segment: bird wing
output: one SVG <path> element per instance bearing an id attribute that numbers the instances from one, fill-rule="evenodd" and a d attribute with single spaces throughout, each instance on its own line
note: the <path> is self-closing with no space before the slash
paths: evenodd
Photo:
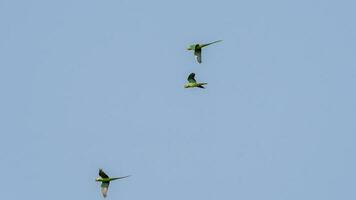
<path id="1" fill-rule="evenodd" d="M 195 49 L 194 54 L 196 59 L 198 63 L 201 63 L 202 61 L 201 52 L 201 48 L 197 49 Z"/>
<path id="2" fill-rule="evenodd" d="M 187 79 L 189 83 L 196 83 L 195 77 L 195 73 L 191 73 L 188 77 Z"/>
<path id="3" fill-rule="evenodd" d="M 201 44 L 200 47 L 202 48 L 209 45 L 220 42 L 223 40 L 218 40 L 210 43 L 205 44 Z"/>
<path id="4" fill-rule="evenodd" d="M 109 178 L 109 176 L 101 169 L 99 169 L 99 176 L 103 178 Z"/>
<path id="5" fill-rule="evenodd" d="M 107 194 L 110 182 L 102 182 L 101 187 L 101 192 L 104 198 L 108 195 Z"/>

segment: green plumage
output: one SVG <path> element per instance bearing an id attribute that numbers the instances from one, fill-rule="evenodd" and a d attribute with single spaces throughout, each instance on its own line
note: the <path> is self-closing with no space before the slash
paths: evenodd
<path id="1" fill-rule="evenodd" d="M 119 179 L 122 179 L 130 176 L 116 177 L 111 178 L 101 169 L 99 169 L 99 176 L 101 177 L 96 178 L 97 183 L 98 182 L 101 182 L 101 191 L 104 198 L 107 196 L 108 189 L 110 184 L 110 180 L 111 181 Z"/>
<path id="2" fill-rule="evenodd" d="M 186 88 L 192 88 L 196 87 L 204 89 L 204 86 L 202 86 L 208 84 L 206 83 L 198 83 L 195 79 L 195 73 L 192 73 L 188 76 L 187 81 L 188 79 L 188 83 L 187 83 L 183 86 Z"/>
<path id="3" fill-rule="evenodd" d="M 202 44 L 195 44 L 191 45 L 186 49 L 189 50 L 193 50 L 194 52 L 195 57 L 198 63 L 202 63 L 202 48 L 203 48 L 209 45 L 220 42 L 223 40 L 218 40 L 210 43 Z"/>

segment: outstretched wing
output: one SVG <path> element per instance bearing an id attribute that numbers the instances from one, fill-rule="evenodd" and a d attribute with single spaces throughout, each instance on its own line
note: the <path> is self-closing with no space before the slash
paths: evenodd
<path id="1" fill-rule="evenodd" d="M 109 182 L 102 182 L 101 187 L 101 192 L 104 198 L 108 195 L 107 194 L 109 186 Z"/>
<path id="2" fill-rule="evenodd" d="M 101 169 L 99 169 L 99 176 L 103 178 L 109 178 L 109 176 Z"/>
<path id="3" fill-rule="evenodd" d="M 218 40 L 210 43 L 205 44 L 201 44 L 200 47 L 202 48 L 209 45 L 220 42 L 223 40 Z"/>
<path id="4" fill-rule="evenodd" d="M 196 83 L 195 77 L 195 73 L 191 73 L 188 77 L 187 79 L 189 83 Z"/>
<path id="5" fill-rule="evenodd" d="M 194 54 L 196 59 L 198 63 L 201 63 L 202 62 L 201 53 L 201 48 L 197 49 L 195 49 Z"/>

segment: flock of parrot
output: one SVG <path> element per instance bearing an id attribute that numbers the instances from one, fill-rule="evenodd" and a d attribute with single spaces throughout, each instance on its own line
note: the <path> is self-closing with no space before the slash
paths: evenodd
<path id="1" fill-rule="evenodd" d="M 202 48 L 203 48 L 212 44 L 217 43 L 222 41 L 223 40 L 218 40 L 213 42 L 204 44 L 193 44 L 188 47 L 187 50 L 194 51 L 194 55 L 198 63 L 201 64 L 202 62 Z M 202 86 L 208 84 L 206 83 L 200 83 L 195 80 L 195 73 L 192 73 L 188 76 L 187 81 L 188 79 L 188 83 L 183 86 L 186 88 L 192 88 L 196 87 L 204 89 L 204 86 Z"/>
<path id="2" fill-rule="evenodd" d="M 110 177 L 101 169 L 99 169 L 99 177 L 95 179 L 97 182 L 101 182 L 101 192 L 104 198 L 107 197 L 108 190 L 110 182 L 115 180 L 122 179 L 129 177 L 130 176 L 114 177 Z M 223 40 L 220 40 L 209 43 L 203 44 L 195 44 L 191 45 L 186 49 L 194 51 L 194 55 L 198 63 L 201 64 L 202 62 L 202 48 L 203 48 L 212 44 L 217 43 L 222 41 Z M 196 87 L 205 89 L 204 88 L 203 84 L 204 85 L 208 84 L 195 81 L 195 73 L 191 73 L 187 78 L 188 82 L 184 86 L 184 88 L 194 88 Z"/>

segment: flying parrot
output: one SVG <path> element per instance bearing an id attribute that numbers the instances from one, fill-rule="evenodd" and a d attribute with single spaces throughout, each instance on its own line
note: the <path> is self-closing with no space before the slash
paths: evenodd
<path id="1" fill-rule="evenodd" d="M 186 49 L 189 50 L 194 50 L 194 54 L 196 59 L 198 63 L 202 63 L 201 53 L 202 49 L 202 48 L 215 43 L 221 42 L 223 40 L 218 40 L 210 43 L 202 44 L 195 44 L 191 45 Z"/>
<path id="2" fill-rule="evenodd" d="M 111 181 L 119 179 L 122 179 L 130 176 L 116 177 L 111 178 L 101 169 L 99 169 L 99 176 L 101 177 L 96 178 L 97 183 L 98 182 L 101 182 L 101 191 L 104 198 L 107 196 L 108 189 L 110 182 Z"/>
<path id="3" fill-rule="evenodd" d="M 204 89 L 203 85 L 205 85 L 208 83 L 198 83 L 195 79 L 195 73 L 191 73 L 188 77 L 187 79 L 188 81 L 189 82 L 184 85 L 185 88 L 191 88 L 198 87 Z"/>

